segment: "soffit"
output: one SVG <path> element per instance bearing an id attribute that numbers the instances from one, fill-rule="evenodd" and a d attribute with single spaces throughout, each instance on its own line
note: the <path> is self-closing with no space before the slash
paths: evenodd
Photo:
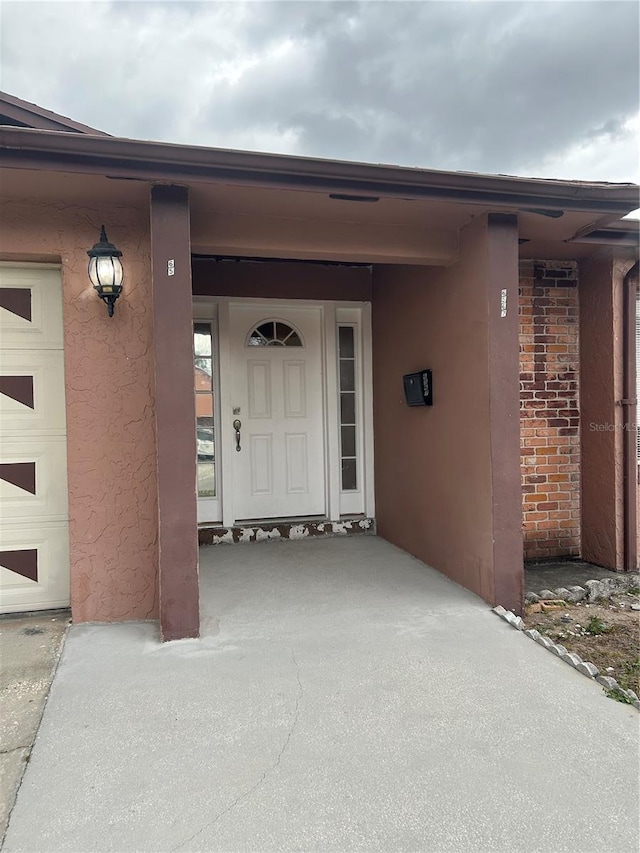
<path id="1" fill-rule="evenodd" d="M 383 197 L 376 203 L 333 200 L 326 191 L 280 189 L 219 183 L 199 183 L 192 181 L 190 187 L 192 219 L 196 227 L 214 217 L 229 216 L 287 220 L 327 221 L 381 225 L 387 224 L 419 229 L 433 229 L 456 232 L 475 217 L 499 209 L 476 204 L 396 197 Z M 150 182 L 145 180 L 131 180 L 84 173 L 5 168 L 0 170 L 0 197 L 7 199 L 58 202 L 98 208 L 102 205 L 132 205 L 144 209 L 149 203 Z M 599 224 L 593 213 L 571 211 L 556 219 L 539 214 L 500 208 L 499 212 L 518 213 L 520 238 L 527 241 L 521 245 L 520 254 L 523 258 L 535 257 L 564 259 L 585 257 L 603 249 L 590 244 L 566 243 L 581 230 Z"/>
<path id="2" fill-rule="evenodd" d="M 102 204 L 116 205 L 125 204 L 134 204 L 138 207 L 147 205 L 149 201 L 149 189 L 150 185 L 147 181 L 113 180 L 100 175 L 35 170 L 0 168 L 0 198 L 27 201 L 62 201 L 69 204 L 98 207 Z"/>

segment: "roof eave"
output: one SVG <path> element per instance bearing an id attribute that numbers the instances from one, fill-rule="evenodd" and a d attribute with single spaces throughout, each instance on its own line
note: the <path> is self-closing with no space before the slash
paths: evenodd
<path id="1" fill-rule="evenodd" d="M 638 186 L 631 184 L 600 184 L 440 171 L 211 148 L 51 131 L 1 127 L 0 132 L 0 166 L 102 174 L 109 177 L 135 179 L 153 182 L 223 182 L 316 191 L 337 191 L 408 198 L 430 198 L 448 201 L 488 205 L 516 210 L 528 209 L 590 211 L 600 214 L 625 215 L 638 207 Z"/>

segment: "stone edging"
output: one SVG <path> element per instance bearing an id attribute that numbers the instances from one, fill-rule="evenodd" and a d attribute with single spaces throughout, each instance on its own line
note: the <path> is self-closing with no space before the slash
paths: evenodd
<path id="1" fill-rule="evenodd" d="M 594 680 L 606 690 L 617 689 L 628 698 L 632 700 L 633 707 L 640 711 L 640 701 L 634 690 L 625 690 L 619 686 L 618 682 L 612 677 L 600 675 L 599 671 L 594 664 L 584 661 L 576 653 L 569 653 L 565 647 L 559 644 L 554 644 L 548 637 L 544 637 L 537 629 L 524 629 L 524 623 L 521 617 L 499 605 L 492 610 L 511 625 L 570 665 L 580 673 Z"/>
<path id="2" fill-rule="evenodd" d="M 572 586 L 568 588 L 558 588 L 554 590 L 544 589 L 537 593 L 529 592 L 525 594 L 525 604 L 535 603 L 541 600 L 561 599 L 570 603 L 586 600 L 592 602 L 609 599 L 612 595 L 624 593 L 631 589 L 640 585 L 638 572 L 622 574 L 619 578 L 607 577 L 600 580 L 587 580 L 583 586 Z"/>

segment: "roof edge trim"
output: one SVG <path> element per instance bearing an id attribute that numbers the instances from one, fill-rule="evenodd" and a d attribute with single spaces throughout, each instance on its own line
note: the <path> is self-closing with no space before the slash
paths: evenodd
<path id="1" fill-rule="evenodd" d="M 29 102 L 23 100 L 7 93 L 0 91 L 0 112 L 12 119 L 25 125 L 25 129 L 39 130 L 59 132 L 72 132 L 76 134 L 98 135 L 108 137 L 109 134 L 78 122 Z"/>
<path id="2" fill-rule="evenodd" d="M 153 182 L 227 182 L 315 191 L 344 190 L 407 198 L 438 198 L 442 200 L 489 204 L 516 209 L 527 206 L 609 213 L 622 216 L 638 207 L 638 186 L 633 184 L 603 184 L 431 170 L 210 148 L 70 133 L 2 127 L 0 131 L 0 166 L 103 174 L 113 178 L 133 178 Z"/>

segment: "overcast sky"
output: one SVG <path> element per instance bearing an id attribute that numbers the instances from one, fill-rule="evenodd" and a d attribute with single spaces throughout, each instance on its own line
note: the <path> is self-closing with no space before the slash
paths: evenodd
<path id="1" fill-rule="evenodd" d="M 332 2 L 126 2 L 17 2 L 2 0 L 1 89 L 111 133 L 129 137 L 445 169 L 593 180 L 639 181 L 639 15 L 636 0 L 504 2 Z"/>

